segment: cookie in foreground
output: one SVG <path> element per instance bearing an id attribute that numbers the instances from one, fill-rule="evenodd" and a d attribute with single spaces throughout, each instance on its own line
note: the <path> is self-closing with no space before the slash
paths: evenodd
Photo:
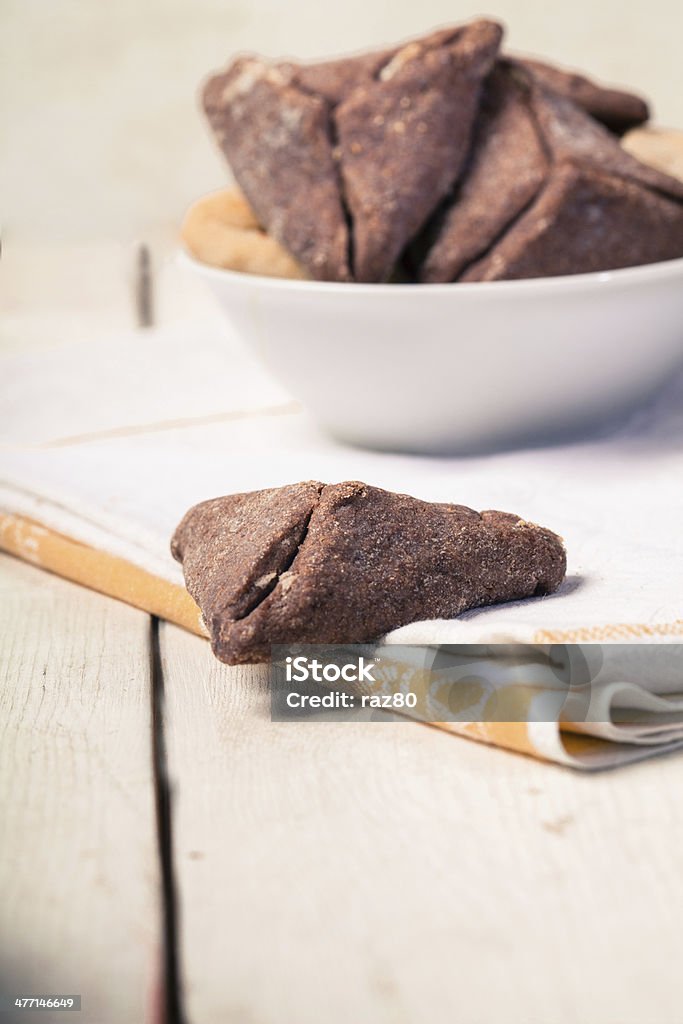
<path id="1" fill-rule="evenodd" d="M 273 644 L 309 643 L 328 644 L 370 642 L 405 624 L 419 620 L 455 617 L 470 608 L 553 593 L 565 577 L 566 557 L 562 540 L 549 530 L 500 511 L 477 512 L 463 505 L 431 503 L 355 481 L 326 485 L 316 480 L 281 487 L 226 496 L 203 502 L 190 510 L 176 529 L 171 552 L 182 563 L 187 588 L 200 607 L 217 658 L 230 664 L 267 661 Z"/>

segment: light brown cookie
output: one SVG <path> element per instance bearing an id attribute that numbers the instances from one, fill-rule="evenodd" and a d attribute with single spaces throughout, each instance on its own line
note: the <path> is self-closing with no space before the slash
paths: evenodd
<path id="1" fill-rule="evenodd" d="M 683 181 L 683 132 L 669 129 L 656 128 L 648 126 L 634 129 L 626 134 L 622 140 L 622 146 L 627 152 L 640 161 L 651 166 L 668 175 Z"/>
<path id="2" fill-rule="evenodd" d="M 265 276 L 295 279 L 308 276 L 284 248 L 261 228 L 253 212 L 238 189 L 226 189 L 206 196 L 194 203 L 186 213 L 181 230 L 181 237 L 189 252 L 196 258 L 209 265 L 235 271 Z"/>

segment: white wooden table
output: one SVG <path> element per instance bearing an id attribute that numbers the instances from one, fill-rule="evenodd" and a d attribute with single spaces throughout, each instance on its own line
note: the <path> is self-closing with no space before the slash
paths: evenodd
<path id="1" fill-rule="evenodd" d="M 157 989 L 163 988 L 169 893 L 162 893 L 162 866 L 170 852 L 177 905 L 175 944 L 184 1014 L 192 1024 L 461 1021 L 465 1024 L 679 1024 L 683 1017 L 683 811 L 680 757 L 666 758 L 590 778 L 464 740 L 418 724 L 270 723 L 266 676 L 260 668 L 230 669 L 213 660 L 207 643 L 122 605 L 4 556 L 0 561 L 2 691 L 0 915 L 2 991 L 82 993 L 82 1024 L 130 1024 L 154 1019 Z M 153 688 L 165 691 L 166 760 L 153 769 Z M 158 835 L 155 805 L 166 768 L 172 780 L 172 837 Z M 46 1022 L 52 1015 L 16 1016 Z"/>
<path id="2" fill-rule="evenodd" d="M 160 1022 L 164 1003 L 169 1024 L 442 1024 L 682 1024 L 683 1015 L 683 811 L 680 755 L 587 777 L 413 724 L 271 723 L 264 670 L 226 668 L 212 658 L 207 642 L 8 557 L 0 559 L 0 994 L 81 993 L 81 1015 L 0 1014 L 0 1021 L 80 1020 L 83 1024 Z M 40 312 L 22 322 L 26 338 L 42 335 Z M 78 322 L 84 335 L 98 317 L 95 300 Z M 75 325 L 65 304 L 55 322 L 65 331 Z M 15 280 L 15 309 L 23 300 Z M 84 285 L 74 279 L 74 302 Z"/>

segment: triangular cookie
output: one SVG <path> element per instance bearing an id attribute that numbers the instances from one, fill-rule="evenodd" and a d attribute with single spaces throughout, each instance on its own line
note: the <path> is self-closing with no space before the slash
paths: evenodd
<path id="1" fill-rule="evenodd" d="M 549 531 L 502 512 L 477 512 L 459 505 L 429 503 L 353 481 L 332 485 L 310 482 L 282 488 L 216 499 L 190 509 L 175 533 L 171 550 L 182 564 L 188 589 L 199 605 L 211 634 L 213 650 L 222 661 L 234 663 L 268 660 L 273 644 L 342 644 L 374 641 L 393 629 L 416 620 L 453 617 L 472 607 L 554 592 L 564 577 L 566 561 L 562 540 Z"/>
<path id="2" fill-rule="evenodd" d="M 536 120 L 543 140 L 553 161 L 571 160 L 636 182 L 667 195 L 683 200 L 683 183 L 650 166 L 643 164 L 624 150 L 616 137 L 570 100 L 539 85 L 532 78 L 529 93 L 530 108 Z"/>
<path id="3" fill-rule="evenodd" d="M 240 57 L 226 73 L 212 77 L 204 90 L 204 106 L 212 128 L 238 182 L 260 222 L 296 259 L 315 278 L 325 280 L 347 280 L 351 277 L 348 261 L 349 235 L 341 198 L 338 167 L 330 134 L 329 108 L 325 100 L 302 90 L 291 83 L 291 76 L 256 59 Z"/>
<path id="4" fill-rule="evenodd" d="M 419 279 L 424 282 L 447 282 L 455 280 L 466 266 L 486 252 L 498 236 L 532 200 L 544 183 L 549 165 L 527 102 L 526 93 L 506 65 L 499 63 L 487 81 L 482 108 L 475 132 L 472 150 L 460 185 L 453 199 L 437 218 L 424 242 L 429 250 L 419 270 Z"/>
<path id="5" fill-rule="evenodd" d="M 543 277 L 635 266 L 678 257 L 683 253 L 683 205 L 632 181 L 579 164 L 568 161 L 555 165 L 545 189 L 534 203 L 485 257 L 472 265 L 461 277 L 461 281 L 486 281 Z"/>
<path id="6" fill-rule="evenodd" d="M 479 106 L 482 82 L 494 63 L 502 33 L 498 25 L 481 20 L 459 29 L 405 45 L 383 66 L 375 81 L 358 86 L 334 111 L 344 193 L 351 220 L 353 244 L 352 263 L 355 279 L 367 282 L 386 281 L 400 255 L 456 181 L 468 153 L 473 122 Z"/>

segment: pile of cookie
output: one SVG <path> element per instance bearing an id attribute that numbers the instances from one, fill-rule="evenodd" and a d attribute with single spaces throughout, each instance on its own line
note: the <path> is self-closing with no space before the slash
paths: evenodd
<path id="1" fill-rule="evenodd" d="M 683 257 L 683 182 L 633 157 L 621 144 L 620 135 L 648 119 L 648 104 L 630 93 L 604 88 L 583 77 L 538 62 L 501 55 L 502 28 L 490 20 L 440 30 L 396 48 L 318 64 L 270 63 L 255 57 L 241 57 L 206 83 L 203 99 L 210 126 L 247 201 L 244 215 L 277 260 L 279 276 L 304 276 L 319 280 L 371 282 L 412 281 L 420 283 L 520 279 L 614 269 Z"/>

